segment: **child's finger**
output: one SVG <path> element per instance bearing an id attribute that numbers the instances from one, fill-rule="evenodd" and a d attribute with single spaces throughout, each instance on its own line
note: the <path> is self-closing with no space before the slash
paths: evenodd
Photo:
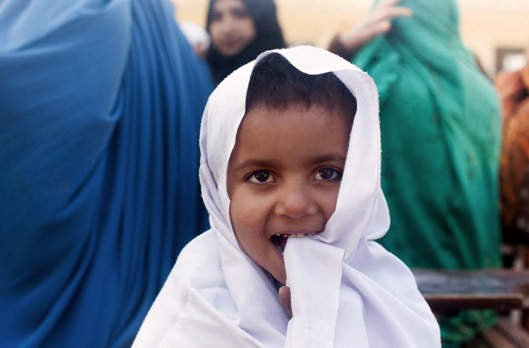
<path id="1" fill-rule="evenodd" d="M 278 292 L 280 302 L 285 311 L 289 316 L 290 317 L 292 317 L 291 299 L 291 295 L 290 288 L 286 286 L 282 286 L 279 290 L 279 294 Z"/>

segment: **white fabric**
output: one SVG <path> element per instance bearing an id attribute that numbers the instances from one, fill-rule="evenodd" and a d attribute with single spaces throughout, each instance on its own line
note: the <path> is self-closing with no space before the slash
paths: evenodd
<path id="1" fill-rule="evenodd" d="M 254 62 L 245 65 L 223 81 L 210 97 L 204 115 L 201 132 L 201 160 L 200 177 L 204 200 L 210 215 L 211 229 L 192 241 L 183 251 L 141 328 L 133 347 L 404 347 L 440 347 L 440 333 L 436 320 L 417 288 L 413 275 L 403 263 L 373 240 L 384 235 L 389 226 L 389 213 L 380 185 L 381 153 L 377 90 L 371 78 L 346 61 L 326 51 L 312 47 L 305 46 L 276 51 L 302 72 L 309 74 L 335 73 L 357 98 L 358 109 L 354 121 L 336 209 L 323 232 L 312 237 L 289 239 L 284 254 L 288 285 L 291 289 L 293 317 L 290 321 L 279 303 L 277 292 L 269 275 L 242 252 L 236 241 L 229 218 L 229 198 L 227 192 L 227 170 L 229 158 L 234 146 L 237 130 L 245 112 L 246 92 Z M 262 54 L 257 60 L 270 53 Z"/>

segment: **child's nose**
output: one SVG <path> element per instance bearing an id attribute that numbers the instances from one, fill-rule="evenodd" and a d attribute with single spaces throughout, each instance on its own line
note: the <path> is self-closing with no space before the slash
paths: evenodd
<path id="1" fill-rule="evenodd" d="M 275 208 L 275 213 L 279 216 L 286 216 L 292 218 L 298 218 L 317 213 L 317 206 L 308 188 L 305 188 L 300 185 L 291 185 L 290 187 L 286 188 L 281 192 Z"/>

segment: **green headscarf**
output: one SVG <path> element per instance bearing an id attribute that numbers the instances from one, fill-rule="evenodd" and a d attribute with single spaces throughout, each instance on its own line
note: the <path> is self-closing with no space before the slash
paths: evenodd
<path id="1" fill-rule="evenodd" d="M 403 0 L 400 4 L 413 10 L 413 17 L 394 20 L 390 31 L 367 44 L 355 55 L 353 62 L 373 76 L 379 90 L 382 139 L 382 185 L 390 209 L 391 229 L 381 243 L 411 267 L 447 269 L 473 269 L 498 267 L 500 263 L 500 240 L 497 175 L 499 162 L 501 118 L 498 98 L 492 83 L 481 73 L 472 55 L 462 44 L 459 33 L 459 18 L 455 0 L 426 1 L 422 0 Z M 495 318 L 487 312 L 464 312 L 457 318 L 441 319 L 445 347 L 450 343 L 470 340 L 476 332 L 492 324 Z"/>

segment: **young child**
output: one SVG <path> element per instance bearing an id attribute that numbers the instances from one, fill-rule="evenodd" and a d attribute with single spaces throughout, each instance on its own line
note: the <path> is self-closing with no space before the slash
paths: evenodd
<path id="1" fill-rule="evenodd" d="M 298 47 L 290 49 L 264 52 L 256 61 L 243 66 L 222 82 L 209 98 L 201 129 L 201 160 L 200 177 L 204 200 L 210 214 L 211 229 L 195 239 L 185 248 L 141 328 L 135 342 L 137 347 L 440 347 L 439 328 L 428 306 L 419 292 L 412 274 L 406 266 L 374 241 L 384 235 L 389 226 L 389 213 L 380 185 L 380 142 L 377 91 L 371 78 L 344 60 L 326 51 L 311 47 Z M 290 295 L 292 305 L 278 299 L 280 288 L 283 301 Z"/>

